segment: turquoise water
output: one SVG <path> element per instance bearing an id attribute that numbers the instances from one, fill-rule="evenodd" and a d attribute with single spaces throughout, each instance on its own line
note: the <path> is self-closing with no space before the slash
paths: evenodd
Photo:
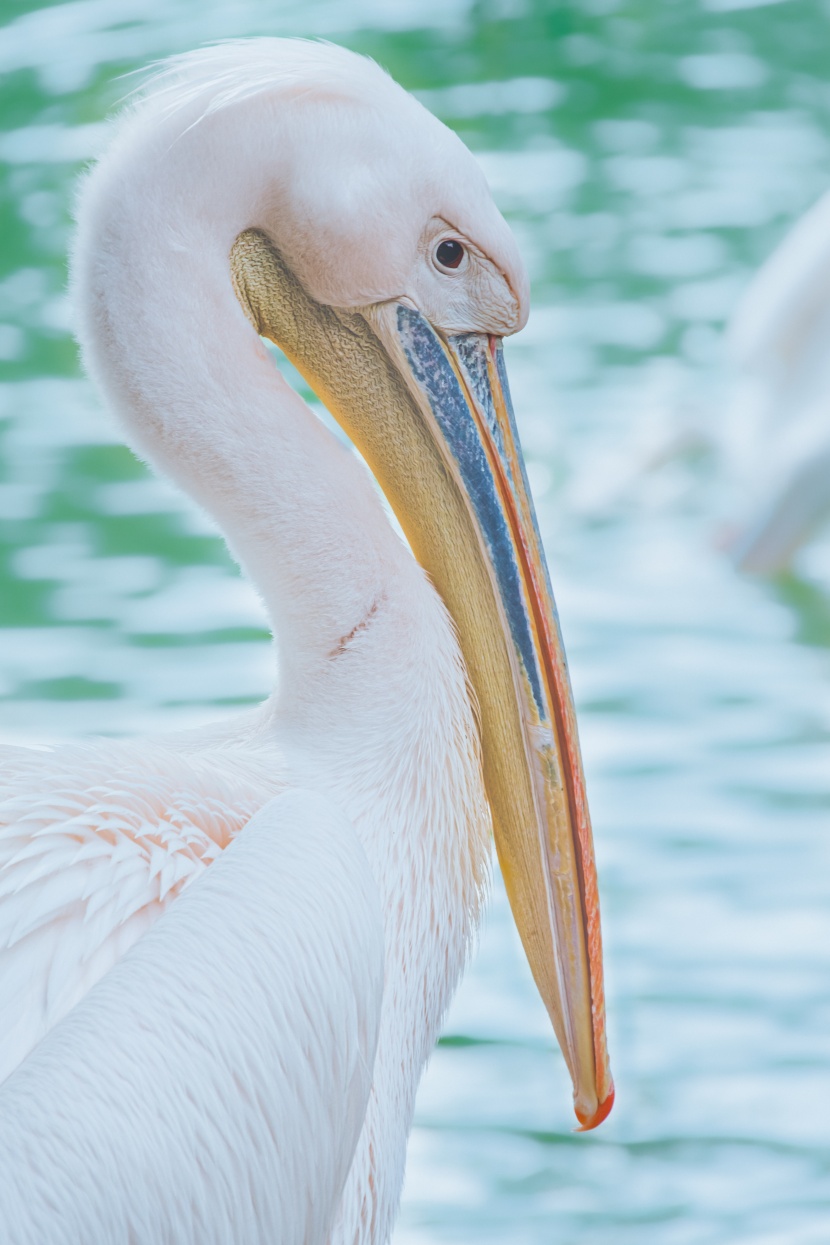
<path id="1" fill-rule="evenodd" d="M 593 811 L 604 906 L 610 1037 L 619 1104 L 598 1134 L 573 1136 L 565 1075 L 499 893 L 420 1095 L 397 1245 L 509 1242 L 513 1245 L 827 1245 L 830 1230 L 830 540 L 818 538 L 789 576 L 767 583 L 738 578 L 716 548 L 734 487 L 714 450 L 729 394 L 721 327 L 750 275 L 793 220 L 830 184 L 830 5 L 806 2 L 754 4 L 740 0 L 538 3 L 389 0 L 293 4 L 80 0 L 40 9 L 6 0 L 0 39 L 0 662 L 0 734 L 35 739 L 197 722 L 263 696 L 272 676 L 263 618 L 253 593 L 238 580 L 217 536 L 179 494 L 150 478 L 121 446 L 76 361 L 64 288 L 73 178 L 103 142 L 102 117 L 131 84 L 120 76 L 159 56 L 224 36 L 261 33 L 324 35 L 376 56 L 474 147 L 520 240 L 533 277 L 535 311 L 527 330 L 507 347 L 509 370 L 572 665 Z M 660 470 L 642 470 L 650 448 L 673 438 L 679 448 Z"/>

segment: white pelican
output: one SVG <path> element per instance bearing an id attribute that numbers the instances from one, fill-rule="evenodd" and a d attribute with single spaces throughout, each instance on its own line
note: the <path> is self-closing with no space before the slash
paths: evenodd
<path id="1" fill-rule="evenodd" d="M 573 1079 L 577 1118 L 591 1128 L 609 1112 L 613 1095 L 605 1046 L 599 919 L 590 832 L 564 657 L 507 393 L 499 338 L 525 323 L 528 285 L 513 241 L 472 158 L 459 140 L 369 61 L 328 45 L 261 39 L 216 47 L 174 60 L 116 126 L 110 149 L 82 186 L 73 272 L 85 361 L 136 451 L 187 489 L 220 522 L 235 556 L 257 584 L 274 623 L 282 667 L 278 690 L 259 710 L 206 730 L 128 743 L 108 741 L 43 751 L 4 749 L 0 806 L 0 988 L 3 1022 L 0 1122 L 0 1238 L 14 1245 L 386 1243 L 398 1205 L 416 1086 L 467 953 L 486 882 L 491 821 L 517 924 Z M 362 452 L 405 530 L 415 559 L 389 525 L 365 467 L 325 429 L 276 371 L 259 334 L 279 342 Z"/>
<path id="2" fill-rule="evenodd" d="M 830 192 L 798 221 L 750 283 L 728 330 L 731 355 L 740 377 L 731 414 L 731 446 L 734 476 L 742 490 L 741 517 L 729 539 L 731 556 L 742 569 L 768 574 L 785 568 L 830 512 L 830 240 Z"/>

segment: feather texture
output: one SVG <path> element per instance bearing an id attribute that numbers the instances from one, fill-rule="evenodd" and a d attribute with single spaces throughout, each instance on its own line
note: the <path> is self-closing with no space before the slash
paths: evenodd
<path id="1" fill-rule="evenodd" d="M 178 754 L 158 745 L 103 741 L 45 751 L 10 748 L 0 749 L 0 1016 L 0 1077 L 4 1077 L 141 936 L 189 882 L 202 874 L 256 811 L 278 790 L 278 783 L 265 775 L 274 758 L 226 748 Z"/>
<path id="2" fill-rule="evenodd" d="M 295 790 L 277 798 L 260 811 L 199 886 L 190 890 L 42 1044 L 3 1088 L 0 1118 L 0 1196 L 6 1245 L 78 1245 L 82 1243 L 151 1242 L 157 1245 L 305 1245 L 327 1239 L 366 1109 L 382 998 L 383 936 L 376 884 L 352 829 L 341 813 L 316 794 Z M 275 1046 L 275 1034 L 293 1038 Z"/>

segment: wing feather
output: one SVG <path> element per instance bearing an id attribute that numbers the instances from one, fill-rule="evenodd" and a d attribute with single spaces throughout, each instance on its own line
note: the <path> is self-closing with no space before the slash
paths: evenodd
<path id="1" fill-rule="evenodd" d="M 236 833 L 281 787 L 273 755 L 218 746 L 183 754 L 153 743 L 105 741 L 44 751 L 5 746 L 0 748 L 0 1040 L 0 1079 L 4 1079 L 53 1025 L 115 964 L 191 881 L 201 875 L 231 841 Z"/>
<path id="2" fill-rule="evenodd" d="M 383 925 L 376 883 L 352 824 L 331 803 L 307 791 L 292 790 L 276 797 L 258 812 L 216 864 L 46 1038 L 0 1090 L 0 1237 L 11 1245 L 75 1245 L 79 1242 L 129 1241 L 136 1245 L 225 1245 L 232 1241 L 255 1245 L 320 1245 L 327 1240 L 365 1116 L 370 1091 L 383 994 Z"/>

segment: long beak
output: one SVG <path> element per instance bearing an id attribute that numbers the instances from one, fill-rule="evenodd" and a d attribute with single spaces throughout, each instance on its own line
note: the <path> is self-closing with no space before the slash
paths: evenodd
<path id="1" fill-rule="evenodd" d="M 496 846 L 513 913 L 536 982 L 573 1078 L 575 1111 L 582 1129 L 592 1129 L 610 1113 L 614 1094 L 607 1056 L 598 898 L 592 841 L 572 698 L 556 612 L 512 413 L 499 339 L 476 334 L 448 337 L 438 334 L 419 312 L 396 302 L 372 309 L 368 318 L 322 307 L 307 296 L 264 234 L 249 230 L 237 239 L 230 258 L 237 295 L 259 332 L 278 343 L 359 448 L 389 500 L 417 558 L 430 575 L 453 618 L 479 708 L 485 785 L 493 817 Z"/>

